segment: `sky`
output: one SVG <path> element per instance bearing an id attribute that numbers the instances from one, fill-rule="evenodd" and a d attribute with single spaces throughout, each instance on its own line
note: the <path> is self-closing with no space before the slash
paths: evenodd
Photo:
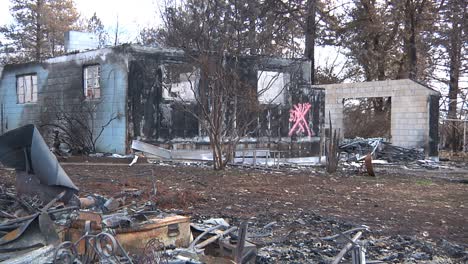
<path id="1" fill-rule="evenodd" d="M 89 18 L 96 12 L 98 17 L 102 20 L 107 30 L 110 31 L 115 31 L 118 17 L 119 25 L 119 32 L 121 32 L 121 38 L 120 42 L 130 42 L 135 40 L 138 30 L 147 26 L 155 26 L 159 24 L 160 18 L 158 14 L 158 0 L 135 0 L 131 1 L 125 0 L 75 0 L 76 8 L 83 18 Z M 7 24 L 13 22 L 9 10 L 10 4 L 10 0 L 0 0 L 0 25 Z"/>

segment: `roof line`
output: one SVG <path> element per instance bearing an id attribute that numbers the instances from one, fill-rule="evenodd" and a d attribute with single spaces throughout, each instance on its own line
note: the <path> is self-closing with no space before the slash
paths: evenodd
<path id="1" fill-rule="evenodd" d="M 323 84 L 317 84 L 313 86 L 320 87 L 324 87 L 332 85 L 349 85 L 353 84 L 358 85 L 364 83 L 383 82 L 394 82 L 404 80 L 408 80 L 420 85 L 421 86 L 432 91 L 437 93 L 440 95 L 442 94 L 438 91 L 428 86 L 428 85 L 416 80 L 408 78 L 403 78 L 405 79 L 393 79 L 379 80 L 367 81 L 359 82 L 347 83 L 343 83 Z"/>
<path id="2" fill-rule="evenodd" d="M 411 78 L 407 78 L 410 80 L 428 89 L 438 93 L 441 94 L 440 92 L 430 87 L 426 84 L 425 84 L 422 82 Z"/>

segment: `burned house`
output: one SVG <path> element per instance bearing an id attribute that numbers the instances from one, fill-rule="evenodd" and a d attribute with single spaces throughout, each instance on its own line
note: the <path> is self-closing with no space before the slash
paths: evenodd
<path id="1" fill-rule="evenodd" d="M 193 64 L 196 53 L 190 54 L 185 50 L 126 45 L 73 53 L 37 62 L 4 66 L 0 84 L 0 116 L 1 134 L 26 124 L 34 124 L 41 129 L 50 144 L 54 144 L 54 131 L 58 131 L 58 140 L 73 145 L 90 145 L 96 152 L 129 153 L 132 140 L 136 139 L 165 147 L 190 148 L 208 147 L 206 133 L 193 113 L 199 111 L 194 95 L 203 85 L 204 69 Z M 324 90 L 310 86 L 310 62 L 302 59 L 285 59 L 255 56 L 227 57 L 226 68 L 236 64 L 235 70 L 242 82 L 248 84 L 249 92 L 244 92 L 256 98 L 258 114 L 250 116 L 251 121 L 249 133 L 242 135 L 241 147 L 271 147 L 287 150 L 296 149 L 304 155 L 318 154 L 320 129 L 323 122 Z M 233 109 L 222 109 L 229 114 Z"/>

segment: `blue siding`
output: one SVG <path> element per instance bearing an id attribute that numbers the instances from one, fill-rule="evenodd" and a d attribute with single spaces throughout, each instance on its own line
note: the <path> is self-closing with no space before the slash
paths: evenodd
<path id="1" fill-rule="evenodd" d="M 6 68 L 4 69 L 0 85 L 0 97 L 3 108 L 3 132 L 31 123 L 36 123 L 36 122 L 41 111 L 41 105 L 40 103 L 44 95 L 44 87 L 47 82 L 48 72 L 44 68 L 39 65 L 24 65 L 26 66 L 16 68 L 15 71 L 10 71 Z M 36 73 L 38 83 L 37 87 L 38 91 L 38 102 L 36 103 L 17 104 L 16 81 L 16 76 L 31 73 Z"/>
<path id="2" fill-rule="evenodd" d="M 101 99 L 103 103 L 99 105 L 97 113 L 96 120 L 99 120 L 96 133 L 100 131 L 100 127 L 109 121 L 111 117 L 118 115 L 121 118 L 113 120 L 107 128 L 103 132 L 97 142 L 97 150 L 101 152 L 106 152 L 124 154 L 126 151 L 126 103 L 127 79 L 127 69 L 118 64 L 103 64 L 101 67 Z"/>
<path id="3" fill-rule="evenodd" d="M 83 94 L 83 67 L 88 64 L 101 64 L 101 97 L 95 113 L 94 132 L 95 137 L 100 131 L 102 126 L 106 124 L 112 116 L 119 115 L 119 119 L 114 120 L 105 128 L 96 144 L 97 151 L 124 154 L 126 150 L 126 103 L 127 79 L 128 72 L 127 67 L 127 59 L 125 55 L 113 53 L 108 50 L 102 50 L 98 52 L 86 52 L 70 56 L 55 58 L 42 63 L 33 63 L 18 65 L 5 65 L 0 83 L 0 102 L 3 106 L 3 120 L 1 124 L 3 132 L 31 123 L 40 126 L 45 118 L 53 118 L 44 115 L 50 107 L 51 100 L 64 106 L 82 103 L 84 99 Z M 38 99 L 37 103 L 17 104 L 16 85 L 16 76 L 36 72 L 38 81 Z"/>

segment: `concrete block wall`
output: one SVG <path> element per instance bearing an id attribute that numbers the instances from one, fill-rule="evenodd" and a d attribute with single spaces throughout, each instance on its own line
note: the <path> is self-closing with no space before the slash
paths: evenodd
<path id="1" fill-rule="evenodd" d="M 119 118 L 112 121 L 103 131 L 97 142 L 97 151 L 124 154 L 127 152 L 126 146 L 126 128 L 127 124 L 126 113 L 126 96 L 128 83 L 127 78 L 128 77 L 126 65 L 117 63 L 105 63 L 101 65 L 101 103 L 96 112 L 96 123 L 99 124 L 94 131 L 95 134 L 100 132 L 101 126 L 107 123 L 113 117 L 119 116 Z"/>
<path id="2" fill-rule="evenodd" d="M 409 148 L 418 147 L 426 147 L 429 139 L 429 95 L 439 95 L 439 93 L 407 78 L 401 80 L 392 80 L 356 83 L 333 84 L 329 85 L 321 85 L 320 87 L 325 89 L 325 107 L 326 125 L 328 128 L 328 114 L 330 112 L 333 128 L 339 128 L 343 132 L 343 99 L 353 98 L 384 97 L 391 97 L 391 142 L 395 145 Z"/>
<path id="3" fill-rule="evenodd" d="M 0 80 L 0 106 L 3 106 L 3 119 L 0 125 L 3 132 L 31 123 L 39 126 L 46 120 L 54 121 L 54 116 L 51 112 L 52 102 L 69 110 L 76 106 L 85 102 L 83 84 L 83 69 L 85 65 L 97 64 L 101 65 L 101 76 L 100 80 L 101 92 L 101 98 L 96 100 L 97 108 L 94 117 L 94 133 L 96 137 L 102 126 L 108 122 L 111 116 L 120 115 L 119 119 L 112 121 L 104 130 L 97 143 L 97 151 L 125 154 L 126 150 L 126 102 L 127 78 L 127 58 L 119 54 L 115 54 L 107 50 L 100 50 L 53 58 L 41 63 L 34 63 L 14 65 L 6 65 Z M 37 73 L 38 87 L 38 99 L 36 103 L 18 104 L 16 90 L 16 77 L 19 75 Z"/>
<path id="4" fill-rule="evenodd" d="M 48 77 L 48 73 L 45 67 L 33 65 L 25 65 L 22 67 L 17 67 L 13 70 L 9 70 L 9 66 L 6 66 L 2 74 L 0 81 L 0 104 L 2 115 L 0 123 L 0 133 L 9 131 L 9 130 L 31 123 L 35 123 L 39 118 L 42 109 L 41 105 L 34 103 L 17 104 L 17 100 L 16 79 L 18 75 L 30 74 L 35 73 L 37 76 L 38 101 L 42 99 L 45 91 L 43 87 Z"/>

